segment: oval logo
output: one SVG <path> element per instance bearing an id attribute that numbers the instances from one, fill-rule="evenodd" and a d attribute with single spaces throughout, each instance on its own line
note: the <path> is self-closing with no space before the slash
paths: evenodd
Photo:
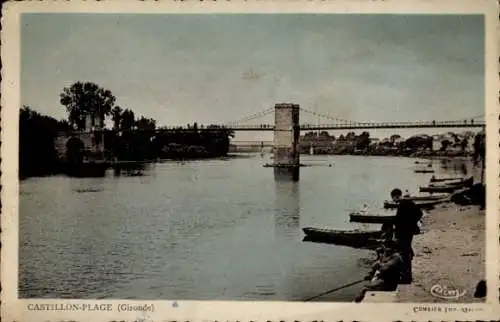
<path id="1" fill-rule="evenodd" d="M 450 300 L 451 299 L 457 299 L 460 297 L 464 296 L 466 292 L 465 290 L 460 291 L 460 290 L 450 287 L 437 284 L 431 287 L 430 293 L 437 298 L 446 299 Z"/>

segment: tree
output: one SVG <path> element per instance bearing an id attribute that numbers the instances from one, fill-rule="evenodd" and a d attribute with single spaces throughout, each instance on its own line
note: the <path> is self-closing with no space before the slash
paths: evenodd
<path id="1" fill-rule="evenodd" d="M 78 129 L 84 129 L 86 124 L 87 117 L 90 117 L 93 126 L 97 125 L 103 128 L 106 116 L 110 115 L 112 107 L 114 106 L 115 98 L 109 90 L 101 88 L 97 84 L 90 82 L 82 82 L 78 81 L 71 85 L 69 88 L 65 87 L 60 95 L 60 103 L 65 106 L 68 113 L 68 120 L 70 124 Z"/>
<path id="2" fill-rule="evenodd" d="M 355 140 L 356 136 L 357 135 L 353 132 L 349 132 L 345 138 L 346 140 L 351 141 Z"/>
<path id="3" fill-rule="evenodd" d="M 125 109 L 121 115 L 120 125 L 120 129 L 123 130 L 133 130 L 135 126 L 135 115 L 133 111 L 129 109 Z"/>
<path id="4" fill-rule="evenodd" d="M 121 122 L 123 110 L 120 106 L 116 106 L 112 109 L 111 113 L 113 124 L 113 129 L 115 130 L 119 130 Z"/>
<path id="5" fill-rule="evenodd" d="M 136 129 L 141 130 L 151 130 L 151 131 L 156 129 L 156 122 L 154 119 L 150 118 L 149 119 L 142 116 L 141 117 L 141 118 L 135 122 Z"/>
<path id="6" fill-rule="evenodd" d="M 452 142 L 446 139 L 442 141 L 441 142 L 441 151 L 445 151 L 447 148 Z"/>
<path id="7" fill-rule="evenodd" d="M 397 140 L 401 138 L 401 136 L 397 134 L 393 134 L 395 135 L 391 135 L 390 138 L 389 137 L 391 143 L 394 144 L 396 141 Z"/>
<path id="8" fill-rule="evenodd" d="M 357 137 L 356 148 L 361 149 L 366 149 L 369 147 L 370 141 L 370 136 L 369 132 L 364 131 L 361 135 Z"/>
<path id="9" fill-rule="evenodd" d="M 321 131 L 319 134 L 319 138 L 321 138 L 325 139 L 330 138 L 330 136 L 328 132 L 326 131 Z"/>
<path id="10" fill-rule="evenodd" d="M 20 111 L 19 120 L 19 177 L 24 177 L 34 175 L 43 175 L 57 172 L 61 168 L 57 166 L 58 156 L 54 143 L 59 131 L 65 131 L 70 129 L 69 124 L 64 121 L 60 121 L 48 116 L 43 115 L 35 111 L 31 108 L 27 106 L 23 106 Z"/>
<path id="11" fill-rule="evenodd" d="M 406 148 L 413 149 L 423 149 L 432 147 L 432 138 L 428 136 L 424 135 L 418 135 L 410 137 L 406 140 L 403 146 Z"/>

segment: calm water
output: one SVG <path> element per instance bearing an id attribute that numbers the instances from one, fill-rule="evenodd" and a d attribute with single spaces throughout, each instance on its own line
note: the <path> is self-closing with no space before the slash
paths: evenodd
<path id="1" fill-rule="evenodd" d="M 72 178 L 62 177 L 33 178 L 20 183 L 20 274 L 19 281 L 20 297 L 69 298 L 181 299 L 192 300 L 300 300 L 363 277 L 369 269 L 364 262 L 374 257 L 371 252 L 344 247 L 304 242 L 301 228 L 309 226 L 336 228 L 364 227 L 349 222 L 348 211 L 359 210 L 365 202 L 372 208 L 380 208 L 392 188 L 399 187 L 417 193 L 417 187 L 427 183 L 431 174 L 413 174 L 414 159 L 381 157 L 339 156 L 303 156 L 301 162 L 319 165 L 301 169 L 300 182 L 275 182 L 272 170 L 261 166 L 269 160 L 259 155 L 247 158 L 179 163 L 162 163 L 151 165 L 144 171 L 144 176 L 115 177 L 111 171 L 105 178 Z M 360 285 L 331 294 L 318 300 L 351 301 L 360 289 Z"/>

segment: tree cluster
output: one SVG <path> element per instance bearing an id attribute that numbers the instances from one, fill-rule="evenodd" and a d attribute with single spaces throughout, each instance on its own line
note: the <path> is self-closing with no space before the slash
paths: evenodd
<path id="1" fill-rule="evenodd" d="M 194 158 L 222 156 L 228 154 L 230 138 L 234 136 L 234 132 L 215 126 L 211 126 L 211 131 L 200 131 L 197 124 L 190 125 L 173 129 L 157 129 L 156 120 L 144 116 L 136 117 L 134 111 L 115 105 L 116 98 L 110 91 L 90 82 L 76 82 L 69 87 L 64 88 L 60 96 L 60 103 L 65 107 L 68 114 L 67 121 L 59 121 L 51 117 L 42 115 L 36 112 L 29 107 L 23 107 L 20 112 L 20 175 L 25 176 L 49 174 L 57 172 L 61 165 L 55 146 L 55 140 L 59 132 L 71 133 L 75 130 L 80 131 L 94 131 L 97 144 L 100 138 L 104 138 L 104 157 L 108 159 L 141 161 L 162 158 Z M 71 146 L 66 147 L 70 154 L 65 156 L 67 161 L 76 162 L 82 162 L 84 157 L 89 154 L 84 150 L 83 143 L 77 139 L 68 140 Z M 109 118 L 112 123 L 112 129 L 105 129 L 105 120 Z"/>
<path id="2" fill-rule="evenodd" d="M 54 141 L 59 131 L 70 130 L 70 125 L 65 121 L 59 121 L 51 117 L 42 115 L 27 106 L 23 106 L 20 111 L 19 128 L 19 177 L 23 177 L 48 174 L 57 172 L 58 156 L 54 145 Z"/>

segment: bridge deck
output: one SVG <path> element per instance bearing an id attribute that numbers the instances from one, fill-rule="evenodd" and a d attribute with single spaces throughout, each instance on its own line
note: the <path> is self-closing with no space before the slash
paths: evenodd
<path id="1" fill-rule="evenodd" d="M 434 122 L 410 122 L 378 123 L 367 123 L 345 124 L 335 124 L 313 125 L 306 124 L 300 126 L 300 131 L 329 130 L 343 130 L 366 129 L 386 129 L 409 128 L 480 128 L 485 126 L 484 122 L 467 123 L 461 122 Z M 228 126 L 225 128 L 237 131 L 274 131 L 274 126 L 268 125 L 236 125 L 234 126 Z"/>
<path id="2" fill-rule="evenodd" d="M 299 131 L 332 130 L 345 130 L 368 129 L 400 129 L 433 128 L 482 128 L 486 126 L 485 122 L 472 122 L 444 121 L 428 121 L 424 122 L 374 122 L 343 124 L 330 124 L 318 125 L 304 124 L 300 126 Z M 240 131 L 276 131 L 273 125 L 262 124 L 264 125 L 222 125 L 216 128 L 208 127 L 200 127 L 196 129 L 197 132 L 210 131 L 219 131 L 223 130 Z M 196 130 L 191 128 L 180 128 L 176 125 L 171 127 L 163 127 L 159 129 L 151 130 L 138 130 L 140 129 L 129 130 L 132 132 L 170 132 L 184 131 L 191 132 Z M 78 133 L 82 134 L 88 132 L 82 131 L 73 131 L 73 133 Z"/>

